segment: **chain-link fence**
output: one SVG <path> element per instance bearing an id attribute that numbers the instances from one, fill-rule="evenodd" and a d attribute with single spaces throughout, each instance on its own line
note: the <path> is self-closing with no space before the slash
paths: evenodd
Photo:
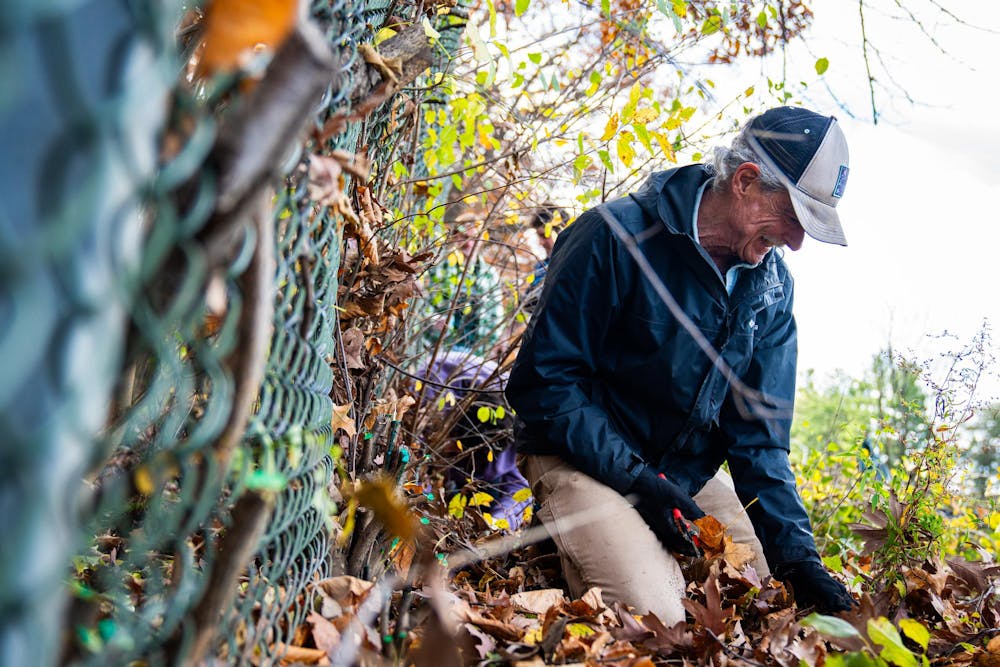
<path id="1" fill-rule="evenodd" d="M 0 349 L 5 367 L 0 385 L 2 506 L 6 531 L 0 564 L 0 661 L 4 664 L 177 664 L 213 655 L 232 663 L 273 664 L 284 654 L 313 606 L 310 584 L 344 567 L 343 546 L 331 542 L 339 458 L 332 421 L 335 373 L 343 368 L 337 279 L 344 247 L 342 211 L 311 191 L 311 162 L 339 151 L 352 155 L 363 143 L 374 165 L 388 160 L 395 143 L 386 103 L 370 122 L 347 115 L 359 66 L 358 44 L 369 40 L 393 12 L 418 16 L 419 8 L 376 0 L 314 0 L 309 17 L 254 76 L 192 77 L 205 19 L 197 3 L 148 3 L 123 0 L 56 0 L 0 9 L 5 86 L 0 96 L 0 142 L 4 147 L 0 233 Z M 382 375 L 369 380 L 368 403 L 386 384 Z M 301 119 L 274 99 L 302 102 Z M 339 385 L 352 403 L 352 381 L 344 374 Z M 336 132 L 327 131 L 338 115 L 350 121 Z M 385 442 L 394 445 L 398 415 Z"/>

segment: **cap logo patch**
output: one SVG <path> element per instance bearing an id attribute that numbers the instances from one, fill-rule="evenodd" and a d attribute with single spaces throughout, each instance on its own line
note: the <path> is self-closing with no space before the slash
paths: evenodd
<path id="1" fill-rule="evenodd" d="M 842 198 L 845 189 L 849 171 L 849 168 L 845 165 L 840 165 L 839 171 L 836 183 L 832 193 L 833 198 Z"/>

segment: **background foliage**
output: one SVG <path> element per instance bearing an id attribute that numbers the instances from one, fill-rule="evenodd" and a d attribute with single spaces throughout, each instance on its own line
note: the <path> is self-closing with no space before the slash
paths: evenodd
<path id="1" fill-rule="evenodd" d="M 997 407 L 977 403 L 978 380 L 993 369 L 988 332 L 944 359 L 917 365 L 886 350 L 863 378 L 805 379 L 793 429 L 800 482 L 827 565 L 863 600 L 856 619 L 800 618 L 779 582 L 763 581 L 727 557 L 723 546 L 704 562 L 689 563 L 691 627 L 665 628 L 650 618 L 607 607 L 598 595 L 569 601 L 556 567 L 531 530 L 514 536 L 491 507 L 498 495 L 471 464 L 494 460 L 510 439 L 510 418 L 493 387 L 501 384 L 530 311 L 552 239 L 585 208 L 629 192 L 651 171 L 698 159 L 759 108 L 796 101 L 807 87 L 821 81 L 830 63 L 816 57 L 816 82 L 768 81 L 731 99 L 717 99 L 713 80 L 696 63 L 729 66 L 781 51 L 806 36 L 814 16 L 798 1 L 195 2 L 155 10 L 134 2 L 116 18 L 126 34 L 158 56 L 144 61 L 139 51 L 107 49 L 104 60 L 81 67 L 127 74 L 135 64 L 155 62 L 156 95 L 124 74 L 100 103 L 64 119 L 38 114 L 36 105 L 7 106 L 18 123 L 34 113 L 51 135 L 65 133 L 74 151 L 88 147 L 89 136 L 122 150 L 119 134 L 142 121 L 145 135 L 90 175 L 120 176 L 132 169 L 126 194 L 97 179 L 72 188 L 57 170 L 23 171 L 69 202 L 105 203 L 101 215 L 60 218 L 51 208 L 23 214 L 46 224 L 18 229 L 19 251 L 34 262 L 12 262 L 2 275 L 17 326 L 0 338 L 7 352 L 33 338 L 47 342 L 45 361 L 28 356 L 3 378 L 3 449 L 47 452 L 60 468 L 43 459 L 16 459 L 18 472 L 38 481 L 15 499 L 49 512 L 19 523 L 4 545 L 3 576 L 15 579 L 23 564 L 45 552 L 51 561 L 42 576 L 4 583 L 3 662 L 23 663 L 24 636 L 42 627 L 49 640 L 38 663 L 453 663 L 755 659 L 770 664 L 967 662 L 997 653 L 986 646 L 1000 618 L 994 586 L 999 521 L 994 495 L 997 483 Z M 52 47 L 88 7 L 40 5 L 35 11 L 2 11 L 3 26 Z M 481 393 L 428 378 L 428 368 L 448 354 L 494 363 Z M 68 367 L 89 378 L 28 393 L 42 427 L 23 428 L 15 396 Z M 57 68 L 25 69 L 25 88 L 38 98 L 74 89 Z M 90 331 L 87 344 L 51 335 L 40 312 L 74 313 L 67 331 Z M 102 271 L 104 291 L 86 300 L 66 265 Z M 44 302 L 29 289 L 38 266 L 58 277 L 62 298 Z M 478 438 L 455 430 L 465 415 Z M 67 417 L 57 398 L 82 409 Z"/>

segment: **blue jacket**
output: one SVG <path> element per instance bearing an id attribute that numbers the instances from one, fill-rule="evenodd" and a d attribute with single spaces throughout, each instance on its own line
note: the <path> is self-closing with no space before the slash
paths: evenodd
<path id="1" fill-rule="evenodd" d="M 807 514 L 797 492 L 788 457 L 792 402 L 795 390 L 796 328 L 792 313 L 793 281 L 779 253 L 772 250 L 758 266 L 741 271 L 730 294 L 712 259 L 694 239 L 692 213 L 698 189 L 710 177 L 701 165 L 695 165 L 653 174 L 638 192 L 584 213 L 559 236 L 541 294 L 508 382 L 507 395 L 519 418 L 518 450 L 523 453 L 557 455 L 584 473 L 625 494 L 644 465 L 651 465 L 694 496 L 727 459 L 738 495 L 747 508 L 770 565 L 818 559 Z M 742 417 L 728 377 L 715 365 L 671 313 L 653 281 L 649 280 L 604 215 L 610 215 L 638 248 L 669 293 L 745 385 L 785 405 L 776 418 Z"/>

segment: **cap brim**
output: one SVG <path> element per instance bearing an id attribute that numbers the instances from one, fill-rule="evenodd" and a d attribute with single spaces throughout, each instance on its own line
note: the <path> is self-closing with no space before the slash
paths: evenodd
<path id="1" fill-rule="evenodd" d="M 797 189 L 793 184 L 785 183 L 799 222 L 809 236 L 821 242 L 847 246 L 846 238 L 836 209 L 813 198 Z"/>

